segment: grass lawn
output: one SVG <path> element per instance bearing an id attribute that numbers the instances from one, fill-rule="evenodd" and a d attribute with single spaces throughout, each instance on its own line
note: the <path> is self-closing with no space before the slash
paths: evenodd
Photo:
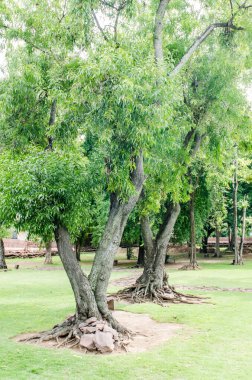
<path id="1" fill-rule="evenodd" d="M 80 355 L 65 349 L 53 350 L 14 342 L 10 338 L 18 334 L 44 330 L 61 321 L 75 309 L 70 286 L 64 271 L 59 270 L 45 271 L 22 267 L 21 269 L 0 273 L 0 380 L 55 379 L 126 380 L 168 380 L 207 379 L 212 380 L 251 379 L 252 367 L 252 293 L 228 292 L 210 292 L 196 291 L 192 293 L 210 296 L 213 304 L 195 305 L 172 305 L 167 308 L 149 304 L 135 305 L 117 305 L 118 308 L 138 313 L 146 313 L 159 322 L 174 322 L 183 324 L 183 328 L 167 343 L 147 353 L 106 356 Z M 222 262 L 215 264 L 203 263 L 200 272 L 170 270 L 170 282 L 174 284 L 252 288 L 252 262 L 248 262 L 243 266 L 237 268 Z M 126 268 L 114 271 L 112 279 L 133 275 L 135 270 Z M 91 263 L 84 263 L 84 269 L 89 270 Z M 34 259 L 34 263 L 40 264 L 43 259 Z M 59 266 L 58 258 L 53 258 L 56 262 L 55 267 Z M 16 261 L 8 260 L 8 264 L 14 263 Z"/>

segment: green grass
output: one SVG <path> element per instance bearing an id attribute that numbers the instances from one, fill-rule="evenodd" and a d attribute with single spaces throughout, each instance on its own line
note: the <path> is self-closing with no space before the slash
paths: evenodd
<path id="1" fill-rule="evenodd" d="M 109 356 L 83 356 L 65 349 L 55 350 L 13 342 L 10 338 L 18 334 L 43 330 L 64 319 L 66 315 L 73 312 L 74 304 L 70 287 L 64 271 L 42 271 L 34 269 L 24 269 L 0 272 L 0 380 L 55 379 L 70 379 L 141 380 L 188 380 L 207 379 L 211 380 L 250 379 L 252 370 L 252 325 L 251 321 L 252 311 L 252 294 L 233 292 L 203 292 L 210 297 L 214 304 L 194 305 L 172 305 L 167 308 L 149 304 L 127 306 L 122 304 L 118 305 L 121 309 L 148 314 L 154 319 L 161 322 L 174 322 L 184 324 L 176 336 L 161 346 L 147 353 Z M 234 267 L 223 262 L 219 264 L 202 264 L 202 270 L 193 272 L 170 270 L 170 282 L 176 284 L 217 286 L 224 287 L 243 287 L 252 288 L 252 262 L 248 262 L 242 267 Z M 132 275 L 134 270 L 128 269 L 114 272 L 113 279 Z M 84 269 L 89 270 L 89 263 L 84 263 Z M 39 265 L 42 259 L 33 260 Z M 55 266 L 60 265 L 56 258 Z"/>

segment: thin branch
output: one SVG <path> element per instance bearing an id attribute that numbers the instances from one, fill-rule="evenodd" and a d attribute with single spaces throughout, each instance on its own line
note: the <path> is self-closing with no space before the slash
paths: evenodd
<path id="1" fill-rule="evenodd" d="M 117 42 L 117 38 L 118 24 L 121 11 L 125 8 L 127 4 L 127 0 L 125 1 L 123 1 L 118 7 L 114 7 L 115 10 L 116 8 L 116 16 L 114 25 L 113 30 L 114 28 L 114 40 L 116 44 Z"/>
<path id="2" fill-rule="evenodd" d="M 50 55 L 52 54 L 51 51 L 48 51 L 35 44 L 31 41 L 26 38 L 27 37 L 22 36 L 18 36 L 17 39 L 20 39 L 27 43 L 29 45 L 37 50 L 38 50 L 48 55 Z M 2 24 L 1 26 L 0 24 L 0 29 L 1 27 L 7 30 L 18 32 L 18 31 L 4 24 Z"/>
<path id="3" fill-rule="evenodd" d="M 64 3 L 63 8 L 62 15 L 59 19 L 59 23 L 61 23 L 63 19 L 64 19 L 66 15 L 67 1 L 68 0 L 65 0 Z"/>
<path id="4" fill-rule="evenodd" d="M 109 40 L 100 24 L 98 19 L 93 9 L 92 10 L 92 14 L 96 24 L 103 37 L 105 41 L 109 41 Z"/>
<path id="5" fill-rule="evenodd" d="M 114 27 L 114 40 L 117 44 L 117 32 L 119 19 L 120 13 L 120 11 L 117 11 L 116 16 Z"/>
<path id="6" fill-rule="evenodd" d="M 231 12 L 232 19 L 234 16 L 233 8 L 233 4 L 232 0 L 229 0 Z"/>

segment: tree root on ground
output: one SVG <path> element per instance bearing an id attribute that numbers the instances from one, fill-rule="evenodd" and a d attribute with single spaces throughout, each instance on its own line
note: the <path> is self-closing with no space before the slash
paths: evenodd
<path id="1" fill-rule="evenodd" d="M 179 270 L 199 270 L 200 268 L 198 264 L 197 263 L 191 264 L 193 263 L 188 263 L 190 264 L 187 264 L 178 269 Z"/>
<path id="2" fill-rule="evenodd" d="M 52 330 L 46 331 L 36 334 L 24 339 L 18 340 L 21 342 L 27 342 L 40 344 L 44 342 L 51 341 L 55 342 L 54 346 L 57 348 L 63 347 L 72 348 L 77 348 L 82 349 L 83 352 L 98 352 L 103 353 L 111 352 L 117 349 L 122 349 L 127 350 L 126 347 L 129 343 L 133 335 L 128 331 L 124 333 L 118 333 L 116 330 L 109 326 L 108 320 L 99 320 L 93 316 L 85 321 L 77 321 L 75 316 L 71 316 L 62 323 L 53 327 Z M 97 333 L 100 334 L 109 334 L 110 338 L 108 341 L 97 343 L 96 339 Z M 89 338 L 86 341 L 85 338 Z"/>
<path id="3" fill-rule="evenodd" d="M 176 304 L 180 303 L 193 304 L 203 304 L 208 297 L 203 297 L 197 296 L 190 294 L 183 294 L 175 290 L 173 286 L 166 285 L 159 289 L 155 289 L 151 284 L 141 284 L 137 283 L 130 287 L 123 289 L 119 291 L 116 294 L 112 295 L 119 300 L 123 300 L 127 301 L 131 303 L 139 303 L 152 302 L 163 306 L 168 303 L 172 303 Z"/>

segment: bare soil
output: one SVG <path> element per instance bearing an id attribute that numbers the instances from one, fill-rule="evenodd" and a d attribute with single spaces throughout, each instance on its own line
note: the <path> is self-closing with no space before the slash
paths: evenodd
<path id="1" fill-rule="evenodd" d="M 176 285 L 175 287 L 176 289 L 187 290 L 193 290 L 214 291 L 224 291 L 222 292 L 228 291 L 243 292 L 248 293 L 252 293 L 252 288 L 225 288 L 214 286 L 191 286 L 180 284 L 182 285 Z M 129 287 L 130 285 L 134 284 L 137 278 L 137 275 L 133 276 L 132 276 L 119 279 L 113 281 L 112 284 L 115 286 L 125 287 Z"/>
<path id="2" fill-rule="evenodd" d="M 143 314 L 138 314 L 122 311 L 114 311 L 113 314 L 116 319 L 123 325 L 127 327 L 132 333 L 131 337 L 129 339 L 125 349 L 120 348 L 112 352 L 112 354 L 138 353 L 147 351 L 153 348 L 158 347 L 166 342 L 174 336 L 178 330 L 182 328 L 182 325 L 174 323 L 160 323 L 153 320 L 147 315 Z M 47 341 L 35 344 L 43 347 L 48 348 L 56 349 L 57 343 L 54 341 Z M 30 338 L 34 333 L 32 334 L 23 334 L 19 335 L 14 338 L 15 342 L 20 342 Z M 84 354 L 87 352 L 82 349 L 64 347 L 80 353 Z M 30 342 L 24 344 L 34 344 Z M 88 352 L 88 354 L 94 354 L 89 352 Z"/>

